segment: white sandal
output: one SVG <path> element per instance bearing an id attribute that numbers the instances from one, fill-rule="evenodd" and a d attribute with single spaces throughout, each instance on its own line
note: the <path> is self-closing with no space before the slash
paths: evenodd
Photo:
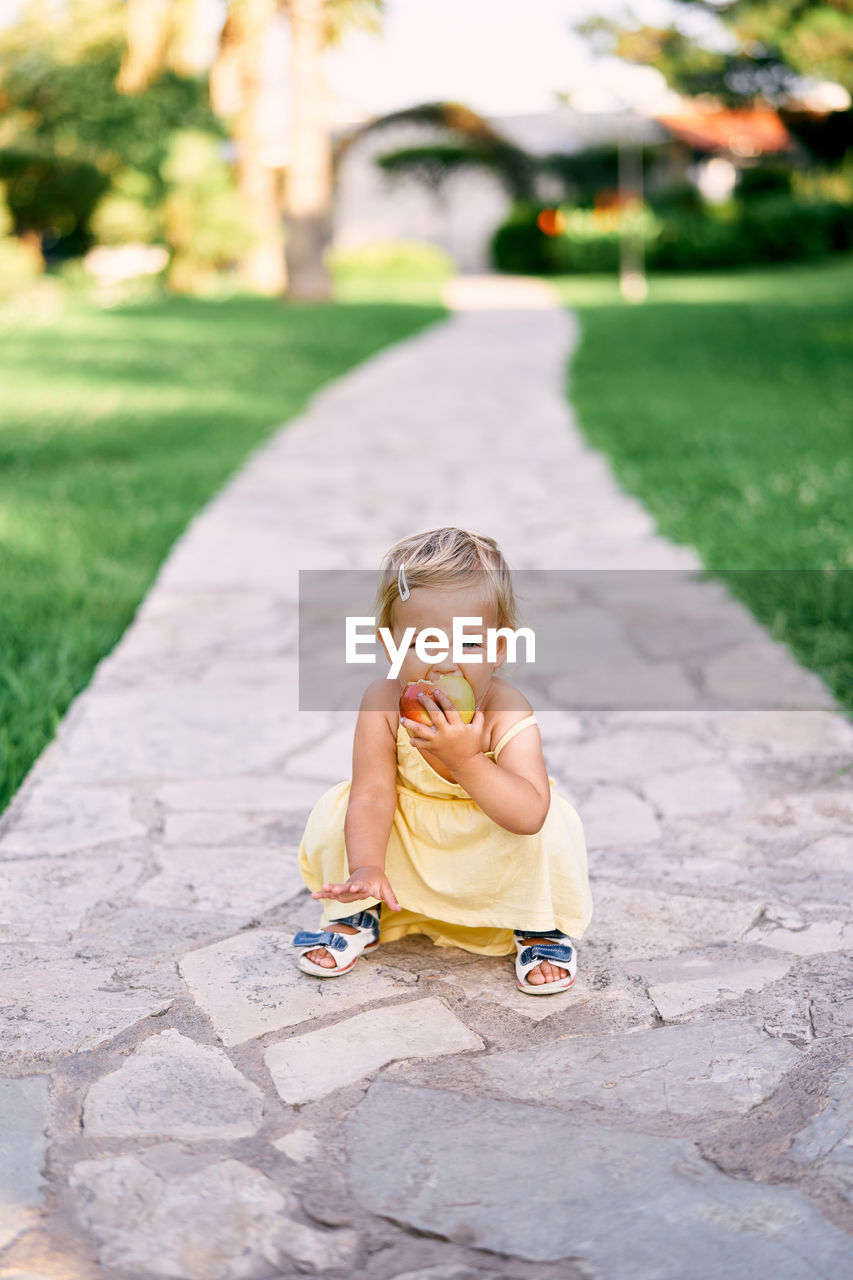
<path id="1" fill-rule="evenodd" d="M 559 935 L 554 931 L 533 944 L 525 944 L 521 938 L 532 937 L 532 933 L 514 937 L 517 953 L 515 965 L 518 985 L 525 993 L 533 995 L 546 995 L 566 990 L 574 983 L 577 969 L 577 954 L 571 939 L 566 935 Z M 527 974 L 543 960 L 547 960 L 558 967 L 569 970 L 564 977 L 553 981 L 534 984 L 526 982 Z"/>
<path id="2" fill-rule="evenodd" d="M 329 930 L 313 932 L 302 930 L 293 937 L 293 944 L 300 950 L 297 962 L 299 969 L 314 976 L 323 977 L 339 976 L 353 968 L 359 955 L 364 951 L 373 950 L 379 945 L 379 912 L 375 906 L 350 917 L 330 922 L 351 925 L 359 930 L 354 934 Z M 306 953 L 319 947 L 327 948 L 335 962 L 334 968 L 321 965 L 307 958 Z"/>

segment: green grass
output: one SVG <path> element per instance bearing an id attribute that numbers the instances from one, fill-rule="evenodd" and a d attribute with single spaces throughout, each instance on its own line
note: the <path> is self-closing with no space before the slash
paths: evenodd
<path id="1" fill-rule="evenodd" d="M 651 277 L 648 300 L 640 306 L 623 303 L 614 278 L 564 278 L 556 282 L 564 300 L 581 315 L 582 339 L 572 361 L 569 392 L 582 431 L 592 445 L 608 455 L 620 484 L 646 504 L 664 536 L 694 547 L 711 575 L 719 577 L 803 663 L 819 673 L 838 698 L 853 711 L 853 258 L 835 258 L 830 264 L 695 275 Z"/>
<path id="2" fill-rule="evenodd" d="M 435 291 L 422 305 L 379 299 L 345 304 L 292 304 L 247 295 L 213 301 L 173 297 L 103 310 L 82 298 L 63 292 L 58 316 L 9 313 L 0 336 L 0 381 L 3 387 L 0 453 L 0 813 L 50 739 L 65 710 L 124 632 L 173 543 L 200 509 L 278 425 L 297 414 L 315 389 L 386 345 L 413 334 L 444 314 Z"/>

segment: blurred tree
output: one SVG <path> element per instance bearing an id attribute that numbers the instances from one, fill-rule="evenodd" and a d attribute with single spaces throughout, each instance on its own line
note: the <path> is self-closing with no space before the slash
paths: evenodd
<path id="1" fill-rule="evenodd" d="M 853 91 L 853 0 L 675 0 L 683 9 L 715 16 L 730 33 L 731 49 L 711 49 L 688 35 L 675 23 L 665 27 L 638 25 L 630 27 L 608 18 L 594 18 L 579 25 L 592 37 L 606 42 L 617 56 L 658 68 L 674 88 L 689 95 L 709 92 L 732 104 L 763 97 L 777 106 L 795 92 L 798 76 L 835 82 Z"/>
<path id="2" fill-rule="evenodd" d="M 388 163 L 402 168 L 406 163 L 416 164 L 414 153 L 421 151 L 423 164 L 428 154 L 432 152 L 431 166 L 439 164 L 441 152 L 445 155 L 448 164 L 459 165 L 465 160 L 488 167 L 498 175 L 514 199 L 521 201 L 532 200 L 535 195 L 535 177 L 537 162 L 526 152 L 508 141 L 492 127 L 484 117 L 464 105 L 454 102 L 430 102 L 384 115 L 355 130 L 339 143 L 335 155 L 335 167 L 340 164 L 349 149 L 361 138 L 371 133 L 401 124 L 425 124 L 447 132 L 451 137 L 451 142 L 431 144 L 422 148 L 408 148 L 402 150 L 414 152 L 410 163 L 404 157 Z"/>
<path id="3" fill-rule="evenodd" d="M 291 136 L 286 188 L 287 238 L 287 266 L 290 295 L 297 298 L 314 299 L 328 297 L 332 291 L 324 260 L 324 252 L 330 240 L 330 217 L 332 194 L 332 166 L 322 65 L 322 53 L 327 37 L 328 0 L 289 0 L 288 10 L 291 34 Z"/>
<path id="4" fill-rule="evenodd" d="M 228 0 L 217 57 L 211 72 L 211 93 L 215 111 L 226 120 L 236 146 L 238 183 L 255 239 L 242 264 L 246 280 L 256 289 L 275 294 L 286 286 L 291 296 L 309 298 L 329 297 L 330 283 L 322 257 L 329 241 L 332 192 L 332 161 L 322 71 L 322 52 L 353 25 L 376 30 L 384 0 Z M 291 34 L 291 135 L 284 194 L 287 229 L 285 254 L 281 247 L 281 204 L 276 173 L 263 154 L 261 107 L 264 43 L 277 12 L 288 15 Z M 173 63 L 173 49 L 183 27 L 174 18 L 175 7 L 193 0 L 128 0 L 126 32 L 128 49 L 120 78 L 121 87 L 134 93 Z"/>
<path id="5" fill-rule="evenodd" d="M 225 120 L 235 143 L 237 181 L 252 239 L 241 260 L 241 272 L 247 284 L 256 291 L 273 295 L 283 292 L 286 280 L 279 185 L 276 170 L 264 161 L 262 128 L 263 50 L 270 26 L 279 8 L 277 0 L 230 0 L 221 32 L 217 57 L 210 74 L 211 97 L 215 111 Z"/>
<path id="6" fill-rule="evenodd" d="M 63 239 L 70 251 L 80 253 L 89 248 L 92 241 L 88 228 L 90 219 L 101 197 L 110 185 L 110 178 L 89 163 L 11 148 L 0 150 L 0 178 L 5 182 L 7 203 L 13 218 L 15 234 L 28 241 L 41 252 L 45 235 L 50 234 L 54 244 Z"/>
<path id="7" fill-rule="evenodd" d="M 126 48 L 116 85 L 120 92 L 134 94 L 142 92 L 167 68 L 182 76 L 196 76 L 207 71 L 207 52 L 200 12 L 203 0 L 126 0 Z"/>
<path id="8" fill-rule="evenodd" d="M 163 204 L 164 236 L 172 251 L 168 282 L 174 292 L 199 293 L 214 284 L 217 271 L 235 266 L 250 245 L 253 234 L 246 224 L 230 170 L 212 136 L 199 131 L 185 130 L 172 134 L 169 154 L 163 167 L 163 175 L 168 185 L 168 194 Z"/>
<path id="9" fill-rule="evenodd" d="M 331 288 L 323 254 L 329 242 L 333 179 L 333 161 L 322 67 L 323 47 L 336 42 L 348 27 L 359 26 L 376 32 L 385 0 L 287 0 L 291 37 L 291 147 L 286 179 L 287 263 L 290 296 L 301 298 L 322 298 L 330 295 Z"/>
<path id="10" fill-rule="evenodd" d="M 201 128 L 223 137 L 223 131 L 210 110 L 205 83 L 168 72 L 142 94 L 128 98 L 114 87 L 124 51 L 125 6 L 118 0 L 70 0 L 59 10 L 44 0 L 28 0 L 14 22 L 0 31 L 0 152 L 6 152 L 15 173 L 13 198 L 17 228 L 31 228 L 34 235 L 51 230 L 58 256 L 83 251 L 89 242 L 88 222 L 97 199 L 99 180 L 129 169 L 145 174 L 153 184 L 152 202 L 163 196 L 160 172 L 172 130 L 182 126 Z M 68 202 L 64 213 L 59 206 L 49 226 L 43 213 L 63 187 Z M 31 156 L 26 179 L 21 178 L 20 156 Z"/>

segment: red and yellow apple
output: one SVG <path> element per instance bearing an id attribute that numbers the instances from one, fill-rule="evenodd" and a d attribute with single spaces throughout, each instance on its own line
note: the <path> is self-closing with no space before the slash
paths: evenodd
<path id="1" fill-rule="evenodd" d="M 443 674 L 436 681 L 422 680 L 407 683 L 400 699 L 400 715 L 424 725 L 434 724 L 427 710 L 418 700 L 418 693 L 423 692 L 433 696 L 437 690 L 443 691 L 455 706 L 463 722 L 467 724 L 473 720 L 476 708 L 476 701 L 473 689 L 469 682 L 461 675 Z"/>

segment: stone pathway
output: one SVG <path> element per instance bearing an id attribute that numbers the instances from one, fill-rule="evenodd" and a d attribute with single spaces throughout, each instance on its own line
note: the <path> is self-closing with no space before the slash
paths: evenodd
<path id="1" fill-rule="evenodd" d="M 667 647 L 637 598 L 644 577 L 631 574 L 618 620 L 594 597 L 578 600 L 584 627 L 610 628 L 631 678 L 704 693 L 671 709 L 541 714 L 549 770 L 583 816 L 589 846 L 596 916 L 580 948 L 580 974 L 572 991 L 536 1000 L 516 991 L 511 958 L 484 959 L 413 936 L 369 954 L 340 982 L 315 982 L 295 969 L 289 939 L 320 916 L 296 870 L 295 849 L 308 810 L 325 787 L 349 774 L 353 716 L 296 710 L 298 568 L 375 568 L 388 544 L 414 529 L 452 522 L 493 534 L 515 568 L 695 570 L 695 555 L 660 538 L 643 506 L 617 489 L 605 460 L 582 444 L 563 399 L 565 361 L 578 329 L 543 284 L 461 279 L 451 289 L 454 318 L 375 358 L 329 387 L 255 455 L 180 539 L 128 632 L 74 704 L 0 825 L 0 1276 L 8 1280 L 261 1280 L 317 1273 L 367 1280 L 659 1280 L 852 1278 L 853 784 L 853 729 L 824 692 L 711 581 L 691 587 L 691 612 L 715 643 Z M 737 698 L 743 648 L 806 710 L 755 711 Z M 434 459 L 470 460 L 413 500 L 398 484 L 403 461 L 425 447 Z"/>

